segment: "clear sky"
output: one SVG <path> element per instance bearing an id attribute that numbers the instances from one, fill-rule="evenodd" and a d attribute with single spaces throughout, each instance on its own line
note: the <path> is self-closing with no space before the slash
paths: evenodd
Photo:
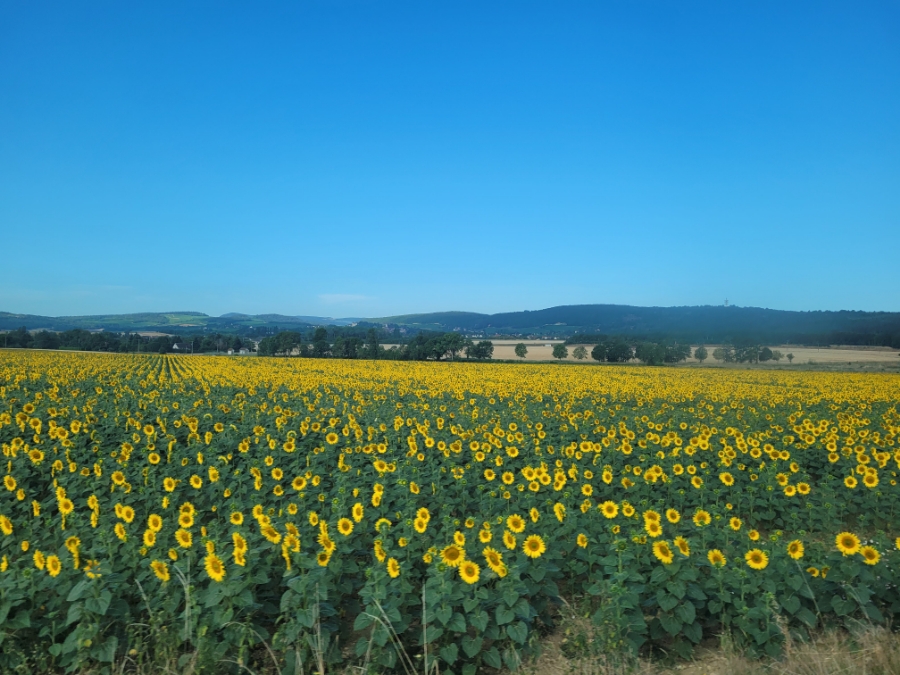
<path id="1" fill-rule="evenodd" d="M 789 309 L 900 310 L 900 4 L 896 2 L 485 2 L 361 1 L 283 2 L 0 2 L 0 310 L 54 315 L 180 310 L 366 317 L 432 310 L 508 311 L 580 303 L 656 305 L 733 304 Z"/>

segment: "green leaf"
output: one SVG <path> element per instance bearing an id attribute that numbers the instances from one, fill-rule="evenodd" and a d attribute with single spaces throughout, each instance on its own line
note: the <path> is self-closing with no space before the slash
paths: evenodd
<path id="1" fill-rule="evenodd" d="M 447 629 L 458 633 L 462 633 L 466 632 L 466 624 L 465 619 L 462 614 L 458 613 L 454 613 L 450 621 L 447 625 Z"/>
<path id="2" fill-rule="evenodd" d="M 519 643 L 524 644 L 527 638 L 528 632 L 527 626 L 524 622 L 520 621 L 511 625 L 506 628 L 507 634 L 510 638 Z"/>
<path id="3" fill-rule="evenodd" d="M 67 597 L 67 602 L 73 602 L 81 598 L 83 594 L 87 589 L 91 580 L 83 579 L 74 586 L 69 593 Z"/>
<path id="4" fill-rule="evenodd" d="M 458 658 L 458 646 L 454 643 L 450 643 L 440 649 L 440 655 L 443 660 L 451 666 Z"/>
<path id="5" fill-rule="evenodd" d="M 83 607 L 81 603 L 72 603 L 69 607 L 67 614 L 66 623 L 67 626 L 71 624 L 80 620 L 82 616 Z"/>
<path id="6" fill-rule="evenodd" d="M 780 602 L 781 606 L 787 611 L 791 614 L 796 614 L 801 606 L 800 600 L 795 596 L 791 596 L 787 598 L 783 598 Z"/>
<path id="7" fill-rule="evenodd" d="M 487 626 L 489 619 L 488 614 L 482 610 L 477 610 L 477 611 L 469 615 L 469 623 L 480 632 L 484 632 Z"/>
<path id="8" fill-rule="evenodd" d="M 695 644 L 699 643 L 702 639 L 703 632 L 701 624 L 697 621 L 695 621 L 690 624 L 685 624 L 682 629 L 683 634 L 692 642 Z"/>
<path id="9" fill-rule="evenodd" d="M 510 622 L 515 618 L 515 614 L 512 610 L 501 605 L 497 607 L 495 613 L 498 626 L 506 624 Z"/>
<path id="10" fill-rule="evenodd" d="M 85 602 L 85 610 L 102 616 L 105 615 L 112 599 L 112 595 L 110 591 L 106 590 L 102 590 L 98 597 L 88 598 Z"/>
<path id="11" fill-rule="evenodd" d="M 654 585 L 662 585 L 667 581 L 669 576 L 667 570 L 663 567 L 660 566 L 655 568 L 650 578 L 650 583 Z"/>
<path id="12" fill-rule="evenodd" d="M 478 654 L 482 647 L 483 640 L 480 636 L 470 637 L 466 636 L 461 641 L 463 650 L 467 656 L 471 658 Z"/>
<path id="13" fill-rule="evenodd" d="M 445 605 L 443 605 L 435 611 L 435 615 L 438 620 L 444 625 L 446 625 L 450 619 L 453 613 L 452 608 Z"/>
<path id="14" fill-rule="evenodd" d="M 676 607 L 679 602 L 678 598 L 661 590 L 657 594 L 657 602 L 664 611 L 670 611 Z"/>
<path id="15" fill-rule="evenodd" d="M 696 609 L 693 603 L 685 602 L 678 606 L 675 613 L 682 622 L 687 625 L 692 624 L 696 617 Z"/>
<path id="16" fill-rule="evenodd" d="M 666 584 L 666 589 L 673 595 L 680 600 L 683 599 L 687 591 L 687 588 L 684 582 L 678 580 L 674 580 Z"/>
<path id="17" fill-rule="evenodd" d="M 371 625 L 374 620 L 369 614 L 365 612 L 360 612 L 354 621 L 354 630 L 358 631 L 366 628 Z"/>
<path id="18" fill-rule="evenodd" d="M 812 613 L 809 609 L 800 607 L 802 608 L 796 613 L 796 617 L 804 623 L 811 628 L 815 627 L 817 623 L 817 619 L 816 615 Z"/>
<path id="19" fill-rule="evenodd" d="M 519 594 L 512 588 L 506 588 L 503 592 L 502 597 L 503 601 L 511 608 L 517 602 L 519 598 Z"/>
<path id="20" fill-rule="evenodd" d="M 682 622 L 675 616 L 668 614 L 664 614 L 658 617 L 663 628 L 670 636 L 674 636 L 681 632 L 682 628 Z"/>
<path id="21" fill-rule="evenodd" d="M 502 668 L 502 660 L 499 652 L 496 646 L 495 646 L 483 654 L 483 661 L 489 666 L 498 670 Z"/>

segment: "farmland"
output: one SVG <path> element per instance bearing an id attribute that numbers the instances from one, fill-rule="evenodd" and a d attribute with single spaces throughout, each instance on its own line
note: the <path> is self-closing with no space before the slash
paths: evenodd
<path id="1" fill-rule="evenodd" d="M 157 357 L 0 351 L 0 439 L 4 456 L 4 487 L 0 489 L 0 669 L 12 673 L 141 666 L 142 659 L 202 672 L 238 672 L 246 666 L 298 673 L 351 662 L 374 669 L 465 673 L 518 666 L 533 656 L 564 601 L 580 603 L 608 652 L 661 651 L 687 658 L 702 640 L 725 633 L 750 654 L 778 655 L 787 639 L 802 640 L 824 626 L 889 623 L 900 609 L 897 472 L 900 468 L 900 375 L 751 370 L 392 362 L 301 359 Z"/>

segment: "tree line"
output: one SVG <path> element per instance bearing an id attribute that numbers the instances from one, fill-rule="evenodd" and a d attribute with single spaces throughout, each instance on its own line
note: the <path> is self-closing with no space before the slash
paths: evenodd
<path id="1" fill-rule="evenodd" d="M 490 341 L 475 342 L 456 332 L 419 332 L 405 343 L 387 348 L 381 342 L 385 334 L 375 328 L 368 328 L 363 337 L 343 331 L 333 331 L 335 335 L 329 336 L 329 330 L 319 326 L 310 336 L 296 331 L 283 331 L 259 341 L 259 354 L 265 356 L 361 359 L 410 360 L 414 361 L 456 359 L 463 355 L 468 359 L 485 360 L 492 358 L 494 347 Z"/>
<path id="2" fill-rule="evenodd" d="M 230 349 L 237 351 L 243 348 L 252 350 L 255 344 L 252 340 L 234 335 L 213 334 L 188 337 L 170 335 L 147 337 L 134 333 L 93 332 L 81 329 L 74 329 L 60 332 L 46 331 L 29 332 L 24 326 L 0 335 L 0 347 L 43 349 L 56 349 L 101 352 L 134 353 L 168 353 L 174 351 L 201 353 L 226 352 Z M 175 344 L 181 348 L 176 350 Z"/>

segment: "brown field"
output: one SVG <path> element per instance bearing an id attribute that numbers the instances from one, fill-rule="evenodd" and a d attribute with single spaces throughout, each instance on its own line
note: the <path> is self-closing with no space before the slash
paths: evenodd
<path id="1" fill-rule="evenodd" d="M 784 367 L 808 365 L 859 366 L 892 365 L 900 366 L 900 352 L 889 348 L 875 347 L 839 346 L 819 348 L 787 345 L 773 345 L 771 349 L 794 354 L 793 365 L 785 357 L 778 362 L 770 362 L 761 365 L 769 367 Z M 522 340 L 529 349 L 525 361 L 553 361 L 552 352 L 552 345 L 562 341 L 536 341 Z M 494 340 L 494 359 L 505 360 L 521 360 L 514 354 L 514 346 L 521 341 L 507 340 Z M 722 364 L 712 358 L 712 352 L 718 345 L 706 345 L 710 356 L 704 363 L 705 366 Z M 571 355 L 577 345 L 568 345 L 569 357 L 564 361 L 579 362 Z M 595 363 L 589 355 L 593 345 L 585 345 L 589 356 L 582 362 Z M 692 358 L 687 363 L 699 364 Z"/>

